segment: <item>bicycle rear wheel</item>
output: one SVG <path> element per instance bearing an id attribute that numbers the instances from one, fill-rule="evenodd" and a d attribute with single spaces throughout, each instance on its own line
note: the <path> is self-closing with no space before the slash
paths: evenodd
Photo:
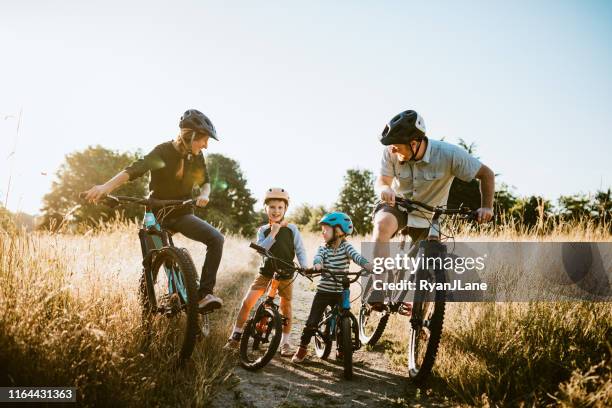
<path id="1" fill-rule="evenodd" d="M 417 290 L 415 294 L 415 300 L 410 321 L 409 332 L 408 359 L 408 370 L 410 378 L 417 382 L 423 381 L 431 372 L 438 349 L 441 337 L 444 317 L 446 292 L 443 290 L 434 290 L 433 292 Z M 444 275 L 444 271 L 435 271 L 436 283 L 444 283 L 445 279 Z M 431 277 L 424 276 L 430 274 L 426 271 L 417 271 L 417 278 L 432 281 Z"/>
<path id="2" fill-rule="evenodd" d="M 267 307 L 262 304 L 258 308 L 253 317 L 246 322 L 244 331 L 241 337 L 240 348 L 240 360 L 241 366 L 248 370 L 256 370 L 265 366 L 274 356 L 279 346 L 282 334 L 282 324 L 279 311 L 272 307 Z"/>
<path id="3" fill-rule="evenodd" d="M 194 349 L 199 330 L 198 325 L 199 318 L 197 302 L 198 296 L 195 266 L 188 252 L 184 248 L 165 247 L 160 249 L 153 259 L 151 268 L 144 269 L 140 284 L 141 298 L 147 329 L 156 334 L 152 345 L 159 347 L 159 352 L 164 355 L 169 355 L 181 362 L 189 359 Z"/>

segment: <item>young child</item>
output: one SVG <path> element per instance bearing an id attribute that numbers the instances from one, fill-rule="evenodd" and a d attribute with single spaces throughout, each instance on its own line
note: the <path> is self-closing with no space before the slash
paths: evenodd
<path id="1" fill-rule="evenodd" d="M 333 212 L 325 215 L 319 222 L 322 228 L 322 235 L 326 245 L 319 247 L 313 262 L 315 271 L 323 269 L 338 272 L 348 272 L 349 266 L 351 260 L 367 270 L 372 272 L 372 264 L 357 252 L 351 244 L 344 238 L 353 233 L 354 229 L 352 222 L 349 216 L 341 212 Z M 324 272 L 317 286 L 317 291 L 314 297 L 308 319 L 302 333 L 300 345 L 293 357 L 291 362 L 298 363 L 303 361 L 307 354 L 307 347 L 317 328 L 318 323 L 322 317 L 326 306 L 332 306 L 341 301 L 343 288 L 341 284 L 334 281 L 330 274 Z"/>
<path id="2" fill-rule="evenodd" d="M 306 268 L 307 264 L 306 252 L 297 225 L 287 223 L 284 219 L 289 203 L 289 196 L 286 190 L 279 188 L 271 188 L 266 191 L 264 202 L 265 210 L 269 219 L 269 223 L 259 228 L 257 236 L 257 244 L 269 250 L 273 255 L 291 264 L 296 256 L 301 267 Z M 244 325 L 252 308 L 267 288 L 268 284 L 273 277 L 275 270 L 272 262 L 268 258 L 261 267 L 259 274 L 255 279 L 244 298 L 231 336 L 223 348 L 227 350 L 233 350 L 238 348 Z M 288 357 L 294 354 L 288 341 L 291 328 L 291 302 L 293 286 L 292 279 L 284 279 L 279 282 L 280 312 L 286 319 L 283 327 L 280 348 L 281 356 Z"/>

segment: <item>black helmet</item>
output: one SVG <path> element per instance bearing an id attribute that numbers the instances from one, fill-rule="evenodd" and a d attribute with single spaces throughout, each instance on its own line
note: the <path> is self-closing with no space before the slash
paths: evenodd
<path id="1" fill-rule="evenodd" d="M 379 139 L 383 145 L 400 144 L 407 144 L 412 140 L 421 140 L 425 138 L 426 129 L 423 118 L 414 110 L 406 110 L 393 117 L 385 127 Z"/>
<path id="2" fill-rule="evenodd" d="M 195 109 L 189 109 L 181 116 L 179 126 L 181 128 L 186 128 L 194 130 L 198 132 L 206 133 L 215 140 L 219 140 L 216 134 L 216 131 L 214 126 L 208 117 L 201 112 Z"/>

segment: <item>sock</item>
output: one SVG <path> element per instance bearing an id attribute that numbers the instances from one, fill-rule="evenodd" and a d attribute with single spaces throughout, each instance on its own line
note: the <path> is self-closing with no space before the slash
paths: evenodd
<path id="1" fill-rule="evenodd" d="M 282 333 L 280 345 L 288 344 L 289 342 L 290 333 Z"/>
<path id="2" fill-rule="evenodd" d="M 241 333 L 243 332 L 243 328 L 241 327 L 235 326 L 233 330 L 233 333 Z"/>

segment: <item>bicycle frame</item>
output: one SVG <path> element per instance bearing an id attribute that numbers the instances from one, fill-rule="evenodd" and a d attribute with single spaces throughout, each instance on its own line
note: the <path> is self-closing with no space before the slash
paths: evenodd
<path id="1" fill-rule="evenodd" d="M 148 265 L 155 253 L 165 246 L 174 246 L 172 239 L 166 231 L 162 229 L 160 224 L 151 210 L 147 208 L 143 221 L 142 227 L 139 230 L 139 236 L 143 258 L 143 264 Z M 175 272 L 170 266 L 164 265 L 164 269 L 166 273 L 168 281 L 168 294 L 178 293 L 183 303 L 186 303 L 187 297 L 187 291 L 180 275 Z M 153 277 L 151 274 L 151 270 L 147 268 L 149 281 L 153 283 Z M 149 238 L 154 247 L 152 249 L 148 243 Z M 152 293 L 149 293 L 151 299 L 154 297 Z"/>

